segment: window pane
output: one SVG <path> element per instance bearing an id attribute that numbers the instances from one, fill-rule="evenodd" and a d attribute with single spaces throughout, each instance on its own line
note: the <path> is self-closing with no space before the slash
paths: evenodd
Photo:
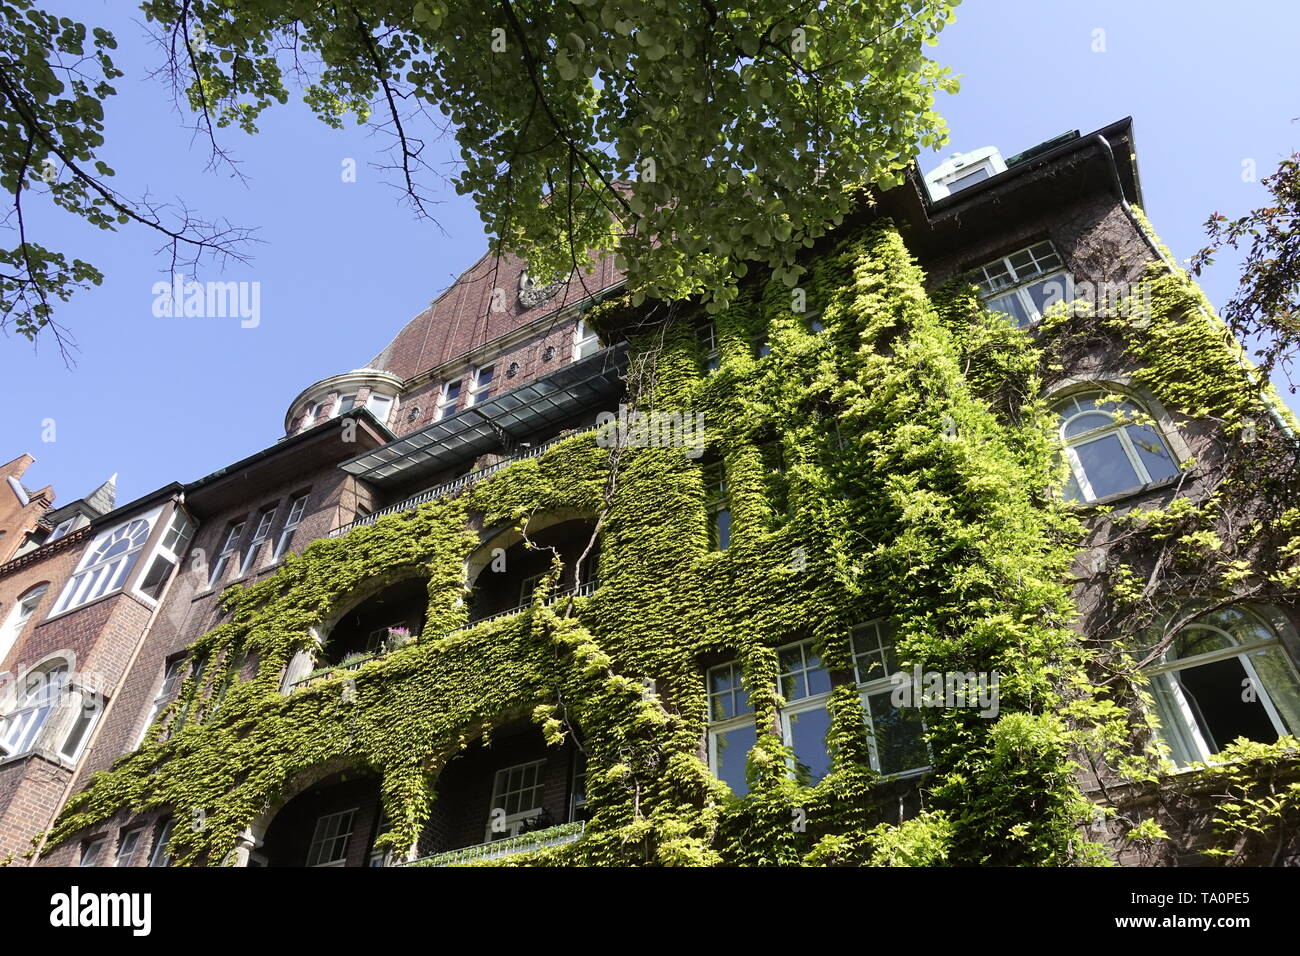
<path id="1" fill-rule="evenodd" d="M 896 708 L 891 704 L 891 693 L 880 693 L 868 696 L 871 725 L 881 772 L 885 774 L 897 773 L 926 766 L 929 762 L 929 756 L 923 737 L 923 727 L 920 709 L 915 707 Z"/>
<path id="2" fill-rule="evenodd" d="M 1114 426 L 1116 422 L 1111 414 L 1097 411 L 1078 415 L 1070 420 L 1064 425 L 1062 433 L 1065 438 L 1073 438 L 1094 430 Z"/>
<path id="3" fill-rule="evenodd" d="M 1243 694 L 1247 673 L 1239 658 L 1233 658 L 1176 671 L 1173 676 L 1182 689 L 1203 736 L 1213 752 L 1218 752 L 1240 735 L 1254 741 L 1269 743 L 1276 741 L 1279 736 L 1258 695 Z M 1244 699 L 1253 696 L 1254 700 Z"/>
<path id="4" fill-rule="evenodd" d="M 715 773 L 718 778 L 727 783 L 737 796 L 744 796 L 749 792 L 745 776 L 745 766 L 747 755 L 756 743 L 756 729 L 752 724 L 723 731 L 714 731 Z"/>
<path id="5" fill-rule="evenodd" d="M 1150 475 L 1150 480 L 1154 481 L 1173 476 L 1177 473 L 1177 467 L 1160 437 L 1149 428 L 1131 424 L 1126 430 L 1136 449 L 1139 457 Z"/>
<path id="6" fill-rule="evenodd" d="M 1288 733 L 1295 734 L 1300 733 L 1300 684 L 1284 650 L 1278 647 L 1271 647 L 1246 655 Z"/>
<path id="7" fill-rule="evenodd" d="M 1041 315 L 1050 307 L 1069 298 L 1069 290 L 1067 286 L 1067 280 L 1065 274 L 1059 274 L 1027 286 L 1025 290 L 1032 301 L 1035 309 Z"/>
<path id="8" fill-rule="evenodd" d="M 830 758 L 827 751 L 826 738 L 830 728 L 830 718 L 827 710 L 824 706 L 787 715 L 791 737 L 789 744 L 795 757 L 795 777 L 801 784 L 810 785 L 822 779 L 830 770 Z"/>
<path id="9" fill-rule="evenodd" d="M 729 548 L 730 538 L 731 513 L 729 508 L 719 508 L 712 513 L 711 522 L 711 539 L 712 547 L 716 550 L 724 550 Z"/>
<path id="10" fill-rule="evenodd" d="M 1117 435 L 1112 433 L 1099 439 L 1073 446 L 1092 489 L 1094 497 L 1098 498 L 1132 489 L 1143 484 L 1128 458 Z"/>
<path id="11" fill-rule="evenodd" d="M 1022 304 L 1018 293 L 1014 292 L 991 300 L 986 304 L 989 311 L 1005 313 L 1009 315 L 1014 325 L 1018 327 L 1026 327 L 1030 322 L 1030 317 Z"/>

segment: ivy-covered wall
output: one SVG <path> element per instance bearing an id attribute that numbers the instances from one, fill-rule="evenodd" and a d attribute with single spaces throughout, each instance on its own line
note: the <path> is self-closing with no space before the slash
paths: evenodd
<path id="1" fill-rule="evenodd" d="M 530 713 L 552 743 L 577 734 L 587 755 L 588 827 L 580 841 L 507 860 L 512 864 L 1096 864 L 1109 858 L 1081 829 L 1097 812 L 1078 786 L 1080 754 L 1103 751 L 1111 765 L 1152 745 L 1139 734 L 1141 691 L 1104 680 L 1099 646 L 1074 631 L 1070 569 L 1086 532 L 1081 516 L 1051 494 L 1062 474 L 1041 383 L 1052 343 L 985 313 L 967 288 L 926 294 L 923 275 L 893 228 L 878 224 L 856 230 L 815 260 L 800 290 L 756 281 L 716 320 L 722 363 L 716 374 L 702 374 L 692 311 L 680 306 L 633 342 L 628 400 L 640 409 L 702 411 L 709 449 L 724 460 L 734 525 L 730 549 L 710 550 L 700 463 L 677 448 L 603 448 L 587 433 L 501 471 L 456 499 L 435 502 L 312 545 L 264 582 L 229 594 L 230 617 L 193 647 L 211 666 L 187 686 L 152 739 L 73 798 L 50 836 L 53 845 L 116 814 L 166 808 L 181 821 L 171 843 L 177 863 L 229 860 L 243 830 L 276 807 L 314 767 L 351 764 L 379 773 L 391 829 L 380 842 L 402 854 L 416 844 L 437 792 L 439 769 L 472 740 L 519 713 Z M 895 624 L 901 663 L 930 671 L 999 673 L 1001 709 L 990 719 L 971 708 L 926 711 L 932 769 L 919 784 L 923 809 L 900 824 L 881 806 L 857 689 L 844 681 L 831 692 L 830 774 L 813 787 L 793 781 L 776 731 L 778 646 L 811 637 L 828 667 L 848 671 L 850 628 L 882 617 Z M 592 517 L 601 537 L 600 586 L 593 596 L 547 603 L 548 585 L 538 588 L 531 611 L 466 627 L 463 569 L 481 541 L 468 527 L 528 526 L 530 517 L 562 510 Z M 375 578 L 428 577 L 429 609 L 421 638 L 351 673 L 283 695 L 280 674 L 296 652 L 315 646 L 309 631 Z M 1213 344 L 1190 326 L 1176 326 L 1165 340 L 1126 339 L 1126 348 L 1153 368 L 1147 385 L 1170 405 L 1196 413 L 1237 408 L 1241 368 L 1205 355 Z M 707 768 L 705 661 L 738 659 L 761 732 L 749 759 L 750 797 L 736 800 Z M 1223 394 L 1186 387 L 1179 362 L 1212 364 Z M 259 662 L 253 680 L 231 679 L 246 652 Z M 628 304 L 612 301 L 590 315 L 599 326 Z"/>

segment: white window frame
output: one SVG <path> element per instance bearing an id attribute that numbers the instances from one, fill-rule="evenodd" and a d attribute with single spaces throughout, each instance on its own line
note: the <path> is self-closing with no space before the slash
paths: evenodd
<path id="1" fill-rule="evenodd" d="M 492 795 L 485 832 L 484 843 L 510 836 L 518 836 L 524 822 L 544 811 L 545 785 L 544 770 L 548 760 L 544 759 L 529 761 L 499 769 L 494 776 Z M 536 805 L 506 815 L 505 820 L 506 827 L 504 832 L 493 833 L 492 816 L 497 808 L 504 809 L 505 800 L 513 793 L 524 794 L 535 791 Z M 536 772 L 533 785 L 521 787 L 516 790 L 502 789 L 509 784 L 509 774 L 515 771 L 525 772 L 534 768 Z"/>
<path id="2" fill-rule="evenodd" d="M 365 408 L 382 424 L 386 425 L 391 414 L 395 401 L 394 396 L 379 392 L 371 391 L 365 404 Z"/>
<path id="3" fill-rule="evenodd" d="M 476 367 L 471 375 L 466 407 L 472 407 L 479 404 L 487 398 L 491 390 L 492 383 L 495 377 L 494 373 L 495 365 L 491 364 L 486 366 Z M 487 372 L 488 379 L 485 383 L 481 377 Z"/>
<path id="4" fill-rule="evenodd" d="M 438 423 L 457 411 L 464 383 L 463 378 L 457 378 L 443 383 L 436 406 L 433 420 Z M 451 394 L 452 389 L 455 389 L 455 395 Z"/>
<path id="5" fill-rule="evenodd" d="M 75 521 L 77 516 L 75 514 L 71 517 L 65 519 L 55 526 L 50 535 L 46 540 L 47 542 L 55 540 L 64 536 L 71 530 L 71 526 Z"/>
<path id="6" fill-rule="evenodd" d="M 49 582 L 44 582 L 30 588 L 20 595 L 6 617 L 0 631 L 0 666 L 15 645 L 27 623 L 34 615 L 49 588 Z"/>
<path id="7" fill-rule="evenodd" d="M 356 400 L 359 394 L 355 392 L 341 394 L 334 405 L 334 409 L 330 417 L 336 417 L 346 414 L 351 411 L 356 407 Z"/>
<path id="8" fill-rule="evenodd" d="M 317 820 L 309 848 L 306 865 L 313 868 L 342 867 L 346 865 L 348 845 L 355 831 L 356 814 L 360 808 L 354 807 L 350 809 L 322 815 Z M 334 848 L 335 853 L 341 851 L 341 855 L 334 856 L 323 862 L 319 861 L 329 844 L 338 844 Z M 345 818 L 346 822 L 338 825 L 333 832 L 328 832 L 330 825 Z M 346 825 L 346 832 L 342 829 Z"/>
<path id="9" fill-rule="evenodd" d="M 733 660 L 708 668 L 706 675 L 706 700 L 708 727 L 707 745 L 709 769 L 718 779 L 723 780 L 719 774 L 718 737 L 734 731 L 750 729 L 757 735 L 756 715 L 743 684 L 743 673 L 739 660 Z M 712 688 L 714 672 L 728 670 L 735 683 L 728 690 L 715 692 Z M 714 699 L 724 695 L 730 698 L 730 706 L 725 709 L 737 711 L 732 717 L 715 718 Z M 738 692 L 745 694 L 746 710 L 740 712 L 737 697 Z"/>
<path id="10" fill-rule="evenodd" d="M 140 575 L 133 590 L 134 594 L 151 603 L 156 603 L 158 599 L 142 591 L 142 586 L 156 564 L 160 559 L 168 562 L 172 569 L 169 575 L 181 564 L 195 527 L 188 515 L 182 508 L 176 507 L 173 513 L 167 530 L 159 543 L 144 564 L 144 573 Z"/>
<path id="11" fill-rule="evenodd" d="M 271 563 L 279 562 L 284 556 L 287 549 L 291 543 L 296 530 L 301 523 L 310 492 L 305 492 L 291 499 L 285 523 L 281 530 Z"/>
<path id="12" fill-rule="evenodd" d="M 1067 415 L 1062 410 L 1067 404 L 1085 399 L 1095 399 L 1108 394 L 1105 390 L 1075 391 L 1055 401 L 1052 407 L 1059 420 L 1057 435 L 1076 483 L 1086 503 L 1098 500 L 1076 448 L 1115 435 L 1138 481 L 1128 491 L 1135 490 L 1155 481 L 1127 431 L 1130 426 L 1137 425 L 1153 432 L 1159 440 L 1177 476 L 1179 465 L 1164 431 L 1148 410 L 1134 398 L 1126 395 L 1122 396 L 1128 409 L 1116 408 L 1114 413 L 1093 409 L 1078 409 Z M 1066 428 L 1074 419 L 1087 415 L 1110 415 L 1108 423 L 1074 436 L 1066 437 Z M 1129 418 L 1129 413 L 1147 417 L 1149 422 Z M 1124 418 L 1117 420 L 1114 415 L 1124 412 Z"/>
<path id="13" fill-rule="evenodd" d="M 872 768 L 883 775 L 885 779 L 903 778 L 925 772 L 933 765 L 928 761 L 922 766 L 885 773 L 882 767 L 878 749 L 877 737 L 870 707 L 870 697 L 893 693 L 897 685 L 892 681 L 893 674 L 889 670 L 894 644 L 893 635 L 888 633 L 888 622 L 883 619 L 874 619 L 854 627 L 850 635 L 850 655 L 853 667 L 853 675 L 862 705 L 864 720 L 869 732 L 869 751 Z M 871 673 L 864 674 L 859 661 L 873 656 L 882 663 L 882 676 L 864 680 Z M 860 635 L 869 634 L 874 638 L 875 646 L 860 651 L 858 640 Z M 922 733 L 927 729 L 922 711 L 921 721 Z M 929 754 L 929 745 L 923 740 Z"/>
<path id="14" fill-rule="evenodd" d="M 123 831 L 120 835 L 114 861 L 116 867 L 129 867 L 133 866 L 142 842 L 145 830 L 144 826 Z"/>
<path id="15" fill-rule="evenodd" d="M 162 684 L 159 692 L 155 697 L 132 750 L 138 749 L 143 743 L 161 711 L 174 700 L 186 675 L 189 659 L 186 655 L 165 661 Z"/>
<path id="16" fill-rule="evenodd" d="M 209 589 L 216 587 L 221 581 L 230 562 L 231 556 L 237 554 L 239 550 L 238 546 L 246 524 L 246 520 L 240 519 L 228 524 L 224 542 L 216 556 L 208 584 Z"/>
<path id="17" fill-rule="evenodd" d="M 716 323 L 712 320 L 707 320 L 697 325 L 695 331 L 697 344 L 702 358 L 702 362 L 706 375 L 716 374 L 720 368 L 720 351 Z"/>
<path id="18" fill-rule="evenodd" d="M 97 535 L 87 547 L 78 563 L 77 569 L 67 582 L 50 612 L 49 618 L 121 590 L 130 576 L 162 510 L 160 506 L 150 512 L 127 520 Z M 117 552 L 108 557 L 96 557 L 124 540 L 131 543 L 127 550 Z"/>
<path id="19" fill-rule="evenodd" d="M 333 404 L 327 399 L 323 399 L 309 404 L 305 410 L 303 416 L 302 423 L 300 427 L 304 429 L 311 427 L 321 421 L 327 420 L 330 416 L 323 413 Z"/>
<path id="20" fill-rule="evenodd" d="M 1032 328 L 1041 320 L 1042 314 L 1028 292 L 1029 288 L 1052 279 L 1061 278 L 1064 286 L 1061 301 L 1068 301 L 1073 297 L 1072 284 L 1063 260 L 1050 240 L 1042 240 L 983 263 L 972 271 L 972 280 L 980 288 L 981 299 L 987 308 L 994 310 L 995 300 L 1014 295 L 1027 316 L 1027 322 L 1019 328 Z M 1030 265 L 1016 267 L 1011 260 L 1025 253 L 1030 255 Z M 1009 279 L 1004 279 L 1001 273 L 990 270 L 1004 270 Z M 1053 258 L 1055 263 L 1044 267 L 1042 263 L 1050 263 Z M 1014 320 L 1016 316 L 1006 313 Z"/>
<path id="21" fill-rule="evenodd" d="M 273 505 L 264 509 L 259 513 L 257 523 L 252 538 L 245 546 L 243 558 L 240 565 L 239 576 L 243 578 L 252 568 L 255 560 L 263 545 L 271 536 L 271 529 L 278 510 L 277 506 Z"/>
<path id="22" fill-rule="evenodd" d="M 1238 659 L 1278 736 L 1296 733 L 1300 728 L 1288 728 L 1273 701 L 1267 685 L 1259 676 L 1250 658 L 1255 652 L 1276 648 L 1283 658 L 1293 679 L 1300 685 L 1300 671 L 1272 625 L 1247 609 L 1261 627 L 1270 633 L 1270 637 L 1244 643 L 1233 634 L 1213 624 L 1195 622 L 1184 629 L 1184 634 L 1197 630 L 1209 630 L 1221 635 L 1231 643 L 1230 647 L 1171 661 L 1167 660 L 1169 649 L 1162 655 L 1160 661 L 1147 667 L 1145 672 L 1151 679 L 1156 707 L 1156 716 L 1162 720 L 1161 733 L 1178 757 L 1180 748 L 1187 761 L 1211 762 L 1218 753 L 1202 733 L 1191 704 L 1177 679 L 1172 676 L 1178 672 L 1234 658 Z M 1179 725 L 1172 727 L 1165 726 L 1164 716 L 1168 716 L 1160 705 L 1162 698 L 1172 706 Z M 1239 686 L 1224 687 L 1224 694 L 1240 694 L 1243 689 Z"/>
<path id="23" fill-rule="evenodd" d="M 585 319 L 579 318 L 574 329 L 573 360 L 577 361 L 599 352 L 602 347 L 598 334 L 586 323 Z"/>
<path id="24" fill-rule="evenodd" d="M 175 823 L 174 817 L 165 821 L 158 830 L 150 853 L 149 868 L 170 867 L 170 858 L 168 849 Z"/>
<path id="25" fill-rule="evenodd" d="M 107 841 L 107 837 L 101 836 L 90 839 L 82 844 L 78 867 L 97 867 L 101 865 L 99 861 Z"/>

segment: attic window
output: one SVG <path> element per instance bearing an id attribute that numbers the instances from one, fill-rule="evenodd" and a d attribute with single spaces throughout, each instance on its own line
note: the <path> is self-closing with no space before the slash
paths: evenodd
<path id="1" fill-rule="evenodd" d="M 1064 270 L 1062 262 L 1050 241 L 1043 241 L 987 263 L 974 270 L 970 278 L 979 288 L 987 308 L 991 311 L 1006 313 L 1017 327 L 1024 328 L 1038 321 L 1048 307 L 1069 297 L 1069 276 Z"/>

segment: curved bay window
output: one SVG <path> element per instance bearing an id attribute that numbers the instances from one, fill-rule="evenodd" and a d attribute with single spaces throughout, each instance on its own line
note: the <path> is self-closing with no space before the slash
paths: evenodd
<path id="1" fill-rule="evenodd" d="M 1066 500 L 1091 501 L 1138 488 L 1148 483 L 1177 475 L 1178 467 L 1165 441 L 1144 410 L 1132 400 L 1121 399 L 1096 391 L 1074 395 L 1056 404 L 1055 409 L 1059 417 L 1059 435 L 1072 473 L 1063 493 Z"/>
<path id="2" fill-rule="evenodd" d="M 1163 734 L 1179 764 L 1208 760 L 1238 737 L 1270 744 L 1283 735 L 1300 733 L 1300 678 L 1279 637 L 1277 626 L 1261 610 L 1237 605 L 1210 613 L 1181 630 L 1157 663 L 1147 668 Z"/>

